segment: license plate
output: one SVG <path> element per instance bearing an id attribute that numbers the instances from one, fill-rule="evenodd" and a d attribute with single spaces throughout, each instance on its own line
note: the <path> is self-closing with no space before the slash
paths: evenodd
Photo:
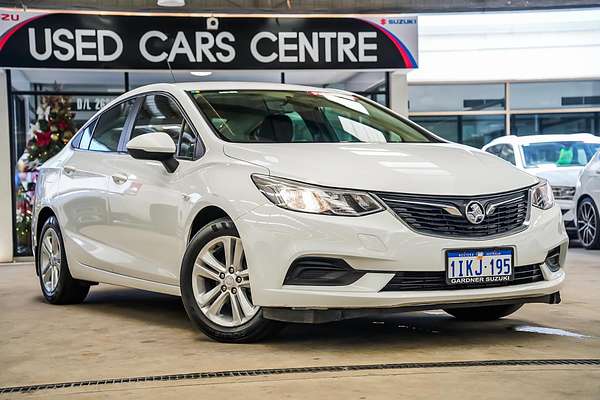
<path id="1" fill-rule="evenodd" d="M 514 277 L 513 248 L 495 248 L 493 249 L 472 249 L 450 250 L 446 251 L 446 282 L 450 285 L 471 285 L 491 284 L 512 281 Z"/>

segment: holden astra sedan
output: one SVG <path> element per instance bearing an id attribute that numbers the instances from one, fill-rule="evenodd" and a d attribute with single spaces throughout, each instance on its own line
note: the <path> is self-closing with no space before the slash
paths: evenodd
<path id="1" fill-rule="evenodd" d="M 577 237 L 575 221 L 575 215 L 572 211 L 576 183 L 580 172 L 600 147 L 600 138 L 590 134 L 582 133 L 580 134 L 553 134 L 525 136 L 504 136 L 496 139 L 484 146 L 483 150 L 495 155 L 532 174 L 548 181 L 552 187 L 554 196 L 562 211 L 564 224 L 569 234 L 573 239 Z"/>
<path id="2" fill-rule="evenodd" d="M 549 184 L 481 150 L 449 143 L 387 109 L 352 93 L 335 90 L 263 83 L 184 83 L 148 85 L 120 96 L 87 122 L 63 151 L 44 165 L 37 184 L 33 227 L 37 270 L 43 294 L 50 304 L 83 302 L 91 285 L 101 282 L 181 296 L 191 322 L 209 337 L 222 341 L 239 342 L 258 340 L 278 328 L 283 321 L 317 323 L 392 311 L 443 309 L 459 319 L 490 320 L 509 315 L 526 303 L 558 304 L 568 240 Z"/>
<path id="3" fill-rule="evenodd" d="M 600 201 L 600 152 L 598 152 L 580 173 L 576 189 L 573 205 L 573 212 L 576 218 L 576 222 L 578 234 L 581 244 L 588 249 L 600 249 L 600 215 L 599 211 Z"/>

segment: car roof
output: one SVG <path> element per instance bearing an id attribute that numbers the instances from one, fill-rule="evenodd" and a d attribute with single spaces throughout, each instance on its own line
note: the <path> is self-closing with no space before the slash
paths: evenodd
<path id="1" fill-rule="evenodd" d="M 350 94 L 350 92 L 338 89 L 313 87 L 309 86 L 275 83 L 265 82 L 256 82 L 228 81 L 226 82 L 214 81 L 208 82 L 190 82 L 168 83 L 158 83 L 141 86 L 125 93 L 112 100 L 101 110 L 94 115 L 91 119 L 95 118 L 100 113 L 125 99 L 151 92 L 166 92 L 171 93 L 185 91 L 219 91 L 242 90 L 275 90 L 300 91 L 313 91 L 346 94 Z"/>
<path id="2" fill-rule="evenodd" d="M 313 91 L 344 94 L 351 94 L 350 92 L 338 89 L 313 87 L 309 86 L 277 83 L 263 82 L 225 81 L 209 81 L 207 82 L 187 82 L 165 83 L 157 83 L 141 86 L 122 94 L 111 101 L 93 115 L 88 121 L 91 121 L 106 110 L 126 99 L 152 92 L 164 92 L 171 93 L 185 91 L 220 91 L 243 90 L 269 90 L 304 91 L 308 92 Z"/>
<path id="3" fill-rule="evenodd" d="M 535 143 L 554 142 L 579 141 L 595 143 L 600 143 L 600 137 L 587 133 L 576 133 L 572 134 L 556 134 L 534 135 L 523 136 L 511 135 L 499 137 L 490 142 L 486 147 L 498 144 L 506 143 L 521 144 Z"/>
<path id="4" fill-rule="evenodd" d="M 129 93 L 138 92 L 143 92 L 160 90 L 177 89 L 187 91 L 193 91 L 197 90 L 202 91 L 239 90 L 281 90 L 335 92 L 339 93 L 343 92 L 342 90 L 299 85 L 264 82 L 254 82 L 232 81 L 220 82 L 222 81 L 210 81 L 206 82 L 191 82 L 165 83 L 151 84 L 140 87 Z"/>

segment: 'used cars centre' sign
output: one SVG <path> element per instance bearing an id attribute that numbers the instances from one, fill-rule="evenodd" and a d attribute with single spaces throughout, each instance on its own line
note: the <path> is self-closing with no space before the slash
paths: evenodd
<path id="1" fill-rule="evenodd" d="M 9 11 L 0 11 L 0 67 L 45 68 L 169 69 L 196 69 L 200 68 L 221 70 L 252 69 L 406 69 L 417 68 L 417 16 L 353 16 L 327 17 L 323 16 L 215 17 L 188 15 L 132 15 L 59 12 L 53 13 Z"/>

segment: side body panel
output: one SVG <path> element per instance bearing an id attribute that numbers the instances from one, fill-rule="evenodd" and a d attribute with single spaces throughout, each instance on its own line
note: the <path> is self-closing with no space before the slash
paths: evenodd
<path id="1" fill-rule="evenodd" d="M 600 209 L 600 152 L 598 152 L 583 170 L 577 182 L 576 191 L 571 211 L 575 218 L 577 218 L 577 208 L 581 199 L 585 196 L 592 198 L 597 208 Z M 574 221 L 577 225 L 577 221 Z"/>
<path id="2" fill-rule="evenodd" d="M 207 206 L 219 206 L 234 220 L 255 208 L 268 203 L 267 199 L 255 188 L 250 178 L 251 173 L 268 173 L 264 168 L 227 158 L 222 154 L 208 155 L 197 161 L 182 161 L 177 171 L 170 175 L 160 162 L 137 160 L 126 154 L 110 154 L 67 150 L 56 165 L 45 172 L 44 193 L 40 199 L 38 209 L 48 204 L 57 215 L 64 236 L 70 270 L 75 278 L 140 287 L 132 278 L 152 284 L 178 286 L 181 262 L 190 234 L 190 229 L 196 215 Z M 112 181 L 112 175 L 125 173 L 129 179 L 122 185 Z M 65 175 L 62 165 L 68 165 L 77 171 Z M 122 276 L 124 280 L 120 284 L 117 276 Z"/>
<path id="3" fill-rule="evenodd" d="M 57 183 L 57 189 L 51 200 L 52 207 L 59 221 L 68 253 L 70 268 L 73 274 L 77 274 L 78 264 L 93 265 L 100 269 L 110 270 L 111 249 L 106 246 L 105 238 L 110 235 L 110 228 L 107 216 L 108 206 L 106 194 L 107 186 L 106 173 L 109 167 L 110 159 L 106 154 L 69 150 L 63 159 L 60 179 Z"/>

